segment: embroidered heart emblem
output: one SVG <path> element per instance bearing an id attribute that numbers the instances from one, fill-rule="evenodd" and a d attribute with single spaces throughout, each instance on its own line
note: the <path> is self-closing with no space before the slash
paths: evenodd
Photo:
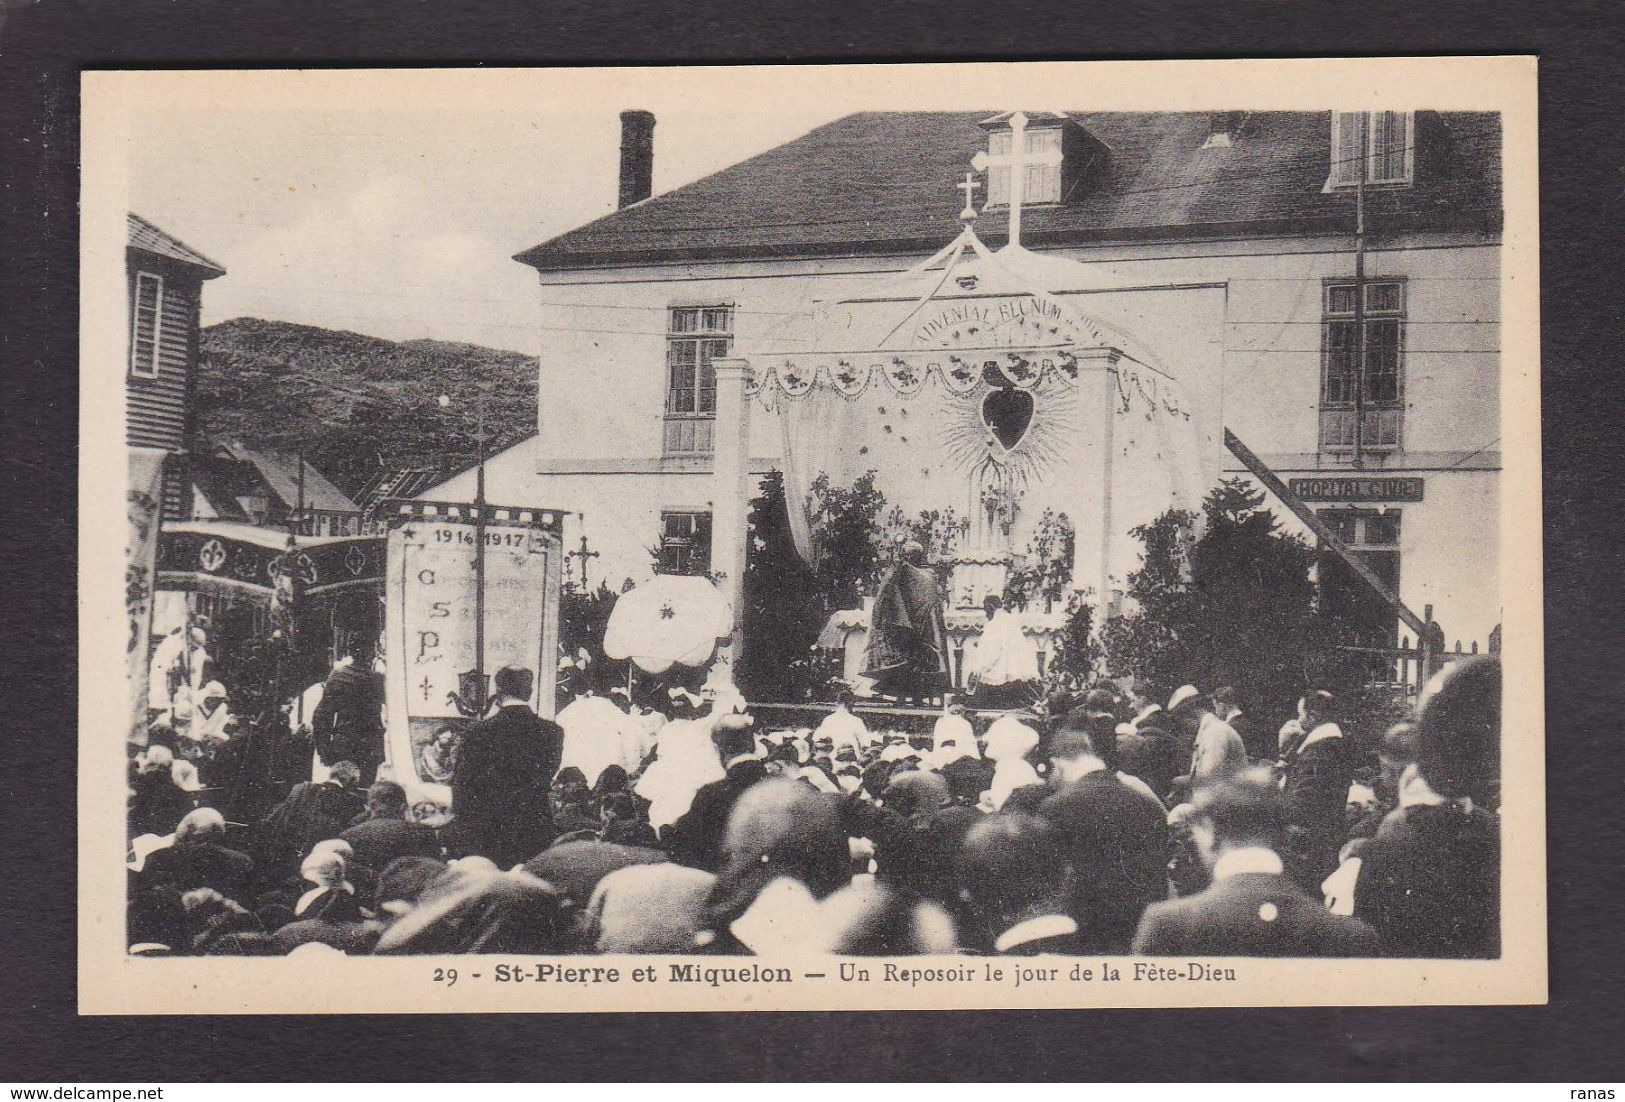
<path id="1" fill-rule="evenodd" d="M 1001 387 L 986 393 L 981 406 L 982 421 L 993 434 L 1005 451 L 1010 451 L 1019 444 L 1031 423 L 1034 411 L 1034 400 L 1030 392 L 1008 387 Z"/>

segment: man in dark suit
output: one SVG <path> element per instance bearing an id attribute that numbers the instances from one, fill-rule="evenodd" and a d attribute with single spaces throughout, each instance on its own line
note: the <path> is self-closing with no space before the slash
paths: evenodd
<path id="1" fill-rule="evenodd" d="M 328 780 L 321 782 L 306 781 L 295 785 L 287 797 L 262 820 L 258 828 L 258 850 L 265 873 L 279 879 L 291 875 L 317 842 L 336 837 L 364 810 L 363 799 L 357 791 L 360 771 L 354 763 L 340 760 L 332 766 Z"/>
<path id="2" fill-rule="evenodd" d="M 371 643 L 363 642 L 354 649 L 351 663 L 335 668 L 325 683 L 322 696 L 312 715 L 311 727 L 315 749 L 323 764 L 330 766 L 340 760 L 352 761 L 361 771 L 361 785 L 370 786 L 385 755 L 383 719 L 384 678 L 374 670 Z"/>
<path id="3" fill-rule="evenodd" d="M 712 732 L 712 740 L 725 771 L 724 777 L 699 789 L 688 811 L 672 825 L 665 840 L 666 849 L 674 862 L 716 873 L 721 868 L 721 845 L 734 804 L 747 789 L 766 778 L 767 768 L 755 755 L 753 720 L 745 715 L 729 715 L 721 718 Z"/>
<path id="4" fill-rule="evenodd" d="M 1002 955 L 1080 954 L 1085 950 L 1077 922 L 1068 912 L 1075 892 L 1075 875 L 1055 830 L 1047 821 L 1027 813 L 1007 812 L 983 819 L 970 828 L 954 863 L 956 894 L 966 913 L 965 929 L 971 946 Z"/>
<path id="5" fill-rule="evenodd" d="M 1453 662 L 1426 690 L 1417 726 L 1417 762 L 1407 770 L 1398 797 L 1399 807 L 1360 852 L 1361 863 L 1355 887 L 1353 913 L 1376 927 L 1388 956 L 1403 957 L 1492 958 L 1500 956 L 1500 834 L 1498 817 L 1486 809 L 1498 796 L 1501 728 L 1501 672 L 1499 659 L 1483 656 Z"/>
<path id="6" fill-rule="evenodd" d="M 168 887 L 182 893 L 197 888 L 212 888 L 226 898 L 241 903 L 249 899 L 249 885 L 255 864 L 249 856 L 225 845 L 225 821 L 216 809 L 200 808 L 187 813 L 176 828 L 174 844 L 149 855 L 138 878 L 142 887 Z"/>
<path id="7" fill-rule="evenodd" d="M 356 861 L 375 870 L 383 869 L 400 856 L 438 856 L 438 848 L 431 831 L 409 819 L 406 796 L 401 786 L 393 782 L 379 781 L 372 785 L 367 795 L 368 811 L 365 819 L 341 833 L 339 837 L 351 845 Z"/>
<path id="8" fill-rule="evenodd" d="M 1157 903 L 1146 909 L 1133 942 L 1134 953 L 1155 956 L 1356 957 L 1378 955 L 1378 939 L 1367 923 L 1333 914 L 1286 876 L 1279 852 L 1284 837 L 1285 809 L 1280 795 L 1272 786 L 1267 772 L 1259 769 L 1197 791 L 1189 824 L 1197 852 L 1213 879 L 1209 887 L 1190 897 Z"/>
<path id="9" fill-rule="evenodd" d="M 482 840 L 482 853 L 506 869 L 539 853 L 552 837 L 549 792 L 562 757 L 563 731 L 557 724 L 539 717 L 528 704 L 535 679 L 528 669 L 505 667 L 494 674 L 496 711 L 468 728 L 452 785 L 453 811 L 458 822 Z"/>
<path id="10" fill-rule="evenodd" d="M 1315 690 L 1305 695 L 1299 703 L 1301 734 L 1293 736 L 1283 747 L 1279 767 L 1289 833 L 1287 859 L 1293 876 L 1307 892 L 1318 893 L 1321 882 L 1337 868 L 1337 853 L 1343 839 L 1348 793 L 1353 777 L 1353 760 L 1340 728 L 1334 720 L 1335 700 L 1330 692 Z"/>
<path id="11" fill-rule="evenodd" d="M 1139 782 L 1128 783 L 1104 762 L 1083 722 L 1073 713 L 1052 738 L 1049 753 L 1057 790 L 1038 807 L 1038 814 L 1056 828 L 1062 839 L 1063 848 L 1078 878 L 1072 915 L 1078 920 L 1085 951 L 1125 952 L 1145 906 L 1168 897 L 1166 808 Z"/>

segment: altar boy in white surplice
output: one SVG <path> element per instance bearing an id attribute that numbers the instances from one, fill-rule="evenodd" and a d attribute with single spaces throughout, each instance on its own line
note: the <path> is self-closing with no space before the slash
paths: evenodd
<path id="1" fill-rule="evenodd" d="M 1005 607 L 998 596 L 990 595 L 984 599 L 983 606 L 988 619 L 977 642 L 970 662 L 969 677 L 975 687 L 974 700 L 977 707 L 987 709 L 1008 709 L 1022 707 L 1035 699 L 1038 676 L 1036 649 L 1024 633 L 1019 616 Z"/>

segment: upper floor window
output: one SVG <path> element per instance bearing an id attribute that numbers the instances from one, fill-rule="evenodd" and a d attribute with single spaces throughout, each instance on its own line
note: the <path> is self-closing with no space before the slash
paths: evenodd
<path id="1" fill-rule="evenodd" d="M 691 512 L 665 511 L 661 513 L 661 539 L 658 551 L 657 573 L 704 576 L 710 571 L 711 518 L 710 512 Z"/>
<path id="2" fill-rule="evenodd" d="M 1331 170 L 1327 184 L 1328 188 L 1353 187 L 1362 177 L 1367 185 L 1407 185 L 1413 181 L 1414 151 L 1414 116 L 1412 112 L 1382 111 L 1378 112 L 1334 112 L 1332 117 Z"/>
<path id="3" fill-rule="evenodd" d="M 726 357 L 731 349 L 732 306 L 682 306 L 669 309 L 667 344 L 667 373 L 666 425 L 662 450 L 667 454 L 709 454 L 713 449 L 713 422 L 716 406 L 716 387 L 715 360 Z"/>
<path id="4" fill-rule="evenodd" d="M 1058 127 L 1051 126 L 1043 128 L 1030 128 L 1024 131 L 1026 155 L 1055 153 L 1055 164 L 1030 164 L 1026 166 L 1023 188 L 1023 204 L 1059 203 L 1062 198 L 1062 130 Z M 988 169 L 988 189 L 987 206 L 1008 205 L 1010 195 L 1010 167 L 993 163 Z M 993 158 L 1008 157 L 1011 152 L 1013 132 L 1009 128 L 990 133 L 988 153 Z"/>
<path id="5" fill-rule="evenodd" d="M 1322 447 L 1338 449 L 1354 446 L 1353 409 L 1357 395 L 1365 412 L 1361 441 L 1363 447 L 1398 448 L 1403 404 L 1403 351 L 1405 308 L 1405 282 L 1398 280 L 1376 280 L 1365 282 L 1362 318 L 1364 337 L 1362 350 L 1356 326 L 1356 284 L 1342 280 L 1324 284 L 1321 408 L 1322 412 Z"/>
<path id="6" fill-rule="evenodd" d="M 145 378 L 156 378 L 159 371 L 159 347 L 162 316 L 163 280 L 160 276 L 145 272 L 137 272 L 132 297 L 132 313 L 130 343 L 130 374 Z"/>

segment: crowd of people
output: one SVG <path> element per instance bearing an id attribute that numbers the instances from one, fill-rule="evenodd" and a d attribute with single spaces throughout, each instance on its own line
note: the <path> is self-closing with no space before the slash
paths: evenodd
<path id="1" fill-rule="evenodd" d="M 422 800 L 417 763 L 397 777 L 382 753 L 381 685 L 366 656 L 334 674 L 309 726 L 269 723 L 196 735 L 175 730 L 173 707 L 155 713 L 147 745 L 131 755 L 129 951 L 144 955 L 408 954 L 460 952 L 778 954 L 1104 954 L 1488 958 L 1499 955 L 1499 660 L 1481 656 L 1445 665 L 1421 697 L 1413 720 L 1391 727 L 1374 745 L 1342 729 L 1338 699 L 1311 688 L 1284 725 L 1259 723 L 1234 688 L 1184 686 L 1155 703 L 1107 686 L 1013 711 L 974 714 L 949 703 L 927 731 L 889 731 L 885 709 L 862 710 L 848 693 L 812 727 L 767 729 L 734 693 L 672 694 L 670 716 L 600 698 L 553 723 L 532 711 L 533 674 L 504 668 L 480 719 L 434 746 L 451 801 Z"/>

